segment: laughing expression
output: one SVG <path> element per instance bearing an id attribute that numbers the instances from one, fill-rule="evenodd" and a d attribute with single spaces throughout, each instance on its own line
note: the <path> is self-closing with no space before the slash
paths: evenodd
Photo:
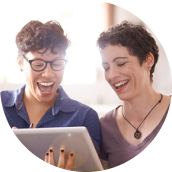
<path id="1" fill-rule="evenodd" d="M 20 65 L 20 67 L 23 70 L 26 82 L 25 94 L 27 98 L 28 98 L 31 100 L 36 100 L 43 103 L 49 103 L 53 104 L 55 101 L 57 97 L 58 93 L 56 92 L 59 86 L 62 81 L 63 77 L 64 69 L 60 71 L 55 71 L 51 68 L 50 64 L 47 64 L 47 66 L 43 71 L 37 72 L 32 69 L 30 65 L 27 61 L 23 59 L 23 61 Z M 64 55 L 59 53 L 55 54 L 52 54 L 49 49 L 43 54 L 41 54 L 37 52 L 28 52 L 25 56 L 28 60 L 43 59 L 41 60 L 47 61 L 51 61 L 64 58 Z"/>
<path id="2" fill-rule="evenodd" d="M 147 72 L 146 65 L 143 63 L 142 67 L 137 57 L 135 56 L 130 55 L 126 47 L 124 47 L 120 45 L 108 45 L 103 49 L 101 51 L 102 61 L 102 65 L 104 69 L 105 73 L 105 78 L 112 88 L 116 93 L 121 100 L 128 100 L 137 95 L 141 93 L 143 89 L 145 89 L 148 85 L 146 84 L 150 83 L 149 80 L 149 73 Z"/>

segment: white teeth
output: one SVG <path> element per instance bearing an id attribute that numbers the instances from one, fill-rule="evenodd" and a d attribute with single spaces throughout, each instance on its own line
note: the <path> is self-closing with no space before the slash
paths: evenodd
<path id="1" fill-rule="evenodd" d="M 128 81 L 127 79 L 126 81 L 122 81 L 116 84 L 115 83 L 115 87 L 118 87 L 127 83 Z"/>
<path id="2" fill-rule="evenodd" d="M 54 84 L 54 82 L 50 82 L 48 83 L 39 83 L 40 85 L 45 86 L 50 86 Z"/>

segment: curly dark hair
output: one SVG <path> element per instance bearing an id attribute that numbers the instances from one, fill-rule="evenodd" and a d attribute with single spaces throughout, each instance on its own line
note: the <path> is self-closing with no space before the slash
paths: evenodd
<path id="1" fill-rule="evenodd" d="M 70 44 L 70 42 L 64 34 L 64 32 L 60 24 L 56 21 L 49 21 L 45 23 L 45 24 L 39 21 L 31 21 L 25 25 L 17 35 L 16 38 L 16 42 L 18 49 L 18 53 L 19 57 L 20 57 L 31 51 L 32 52 L 38 52 L 41 54 L 45 53 L 50 47 L 51 49 L 51 53 L 55 54 L 58 53 L 54 50 L 57 48 L 65 54 L 66 52 L 66 50 Z M 43 49 L 45 51 L 39 51 Z"/>
<path id="2" fill-rule="evenodd" d="M 150 81 L 153 82 L 153 73 L 155 69 L 155 66 L 158 60 L 159 56 L 159 49 L 154 38 L 152 37 L 150 33 L 148 33 L 144 27 L 140 25 L 135 25 L 126 21 L 124 21 L 119 24 L 115 26 L 114 25 L 109 28 L 106 32 L 102 32 L 100 35 L 100 36 L 97 41 L 97 45 L 99 46 L 100 50 L 105 48 L 108 44 L 115 45 L 121 45 L 127 48 L 128 51 L 130 55 L 137 56 L 140 62 L 140 65 L 144 64 L 143 63 L 146 59 L 148 54 L 151 53 L 153 54 L 154 58 L 154 63 L 151 69 L 150 74 Z"/>

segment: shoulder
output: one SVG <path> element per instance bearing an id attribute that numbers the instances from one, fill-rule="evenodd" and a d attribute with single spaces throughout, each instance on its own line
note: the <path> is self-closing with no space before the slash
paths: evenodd
<path id="1" fill-rule="evenodd" d="M 69 111 L 82 111 L 82 113 L 86 112 L 90 111 L 88 112 L 96 113 L 96 111 L 94 110 L 89 106 L 83 103 L 76 100 L 70 98 L 65 92 L 62 87 L 62 86 L 59 87 L 60 99 L 62 100 L 61 103 L 61 107 L 65 112 L 65 109 Z"/>
<path id="2" fill-rule="evenodd" d="M 100 118 L 100 121 L 103 125 L 103 123 L 107 123 L 107 122 L 112 120 L 113 113 L 115 116 L 116 109 L 113 109 Z"/>
<path id="3" fill-rule="evenodd" d="M 19 92 L 19 90 L 8 90 L 6 91 L 2 91 L 1 93 L 1 97 L 2 105 L 5 106 L 12 106 L 16 100 L 17 96 Z"/>
<path id="4" fill-rule="evenodd" d="M 164 104 L 169 105 L 171 101 L 171 96 L 169 96 L 163 95 L 163 98 L 162 103 L 166 103 Z"/>
<path id="5" fill-rule="evenodd" d="M 169 96 L 163 95 L 163 96 L 162 100 L 157 109 L 158 114 L 163 114 L 165 116 L 168 112 L 170 105 L 171 100 L 171 96 Z"/>
<path id="6" fill-rule="evenodd" d="M 118 109 L 123 105 L 118 105 L 113 109 L 111 110 L 99 119 L 102 121 L 111 120 L 112 116 L 115 117 Z"/>
<path id="7" fill-rule="evenodd" d="M 24 93 L 25 85 L 24 85 L 19 89 L 15 90 L 11 90 L 3 91 L 1 93 L 1 97 L 2 105 L 8 107 L 9 107 L 13 106 L 17 99 L 20 94 L 21 99 L 22 98 Z"/>
<path id="8" fill-rule="evenodd" d="M 76 100 L 70 99 L 71 102 L 75 105 L 76 109 L 76 110 L 83 111 L 84 113 L 84 111 L 90 114 L 97 114 L 97 112 L 91 107 L 87 105 Z"/>
<path id="9" fill-rule="evenodd" d="M 91 116 L 93 117 L 97 117 L 98 115 L 96 111 L 92 108 L 91 107 L 80 102 L 69 98 L 63 98 L 65 99 L 61 99 L 60 102 L 60 110 L 66 113 L 70 113 L 75 115 L 76 116 L 80 116 L 80 118 L 84 118 L 87 117 L 87 118 Z"/>
<path id="10" fill-rule="evenodd" d="M 5 91 L 1 91 L 0 94 L 1 92 L 1 96 L 10 96 L 14 94 L 15 94 L 15 92 L 19 91 L 17 90 L 7 90 Z"/>

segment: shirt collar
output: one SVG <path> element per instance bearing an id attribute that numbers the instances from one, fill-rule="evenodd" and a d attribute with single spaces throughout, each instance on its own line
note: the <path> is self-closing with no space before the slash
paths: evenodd
<path id="1" fill-rule="evenodd" d="M 13 103 L 16 104 L 17 111 L 18 109 L 19 111 L 22 107 L 24 102 L 23 101 L 24 92 L 25 88 L 25 84 L 24 86 L 22 86 L 21 90 L 20 88 L 18 94 L 16 98 L 16 102 Z"/>
<path id="2" fill-rule="evenodd" d="M 62 87 L 63 86 L 59 86 L 58 90 L 56 91 L 59 93 L 57 97 L 56 101 L 52 108 L 52 113 L 53 115 L 57 115 L 59 111 L 62 111 L 66 113 L 71 112 L 76 110 L 77 106 L 77 105 L 76 101 L 71 100 L 65 92 Z M 8 107 L 12 107 L 15 103 L 17 110 L 20 110 L 23 105 L 23 97 L 25 88 L 25 84 L 21 89 L 13 91 L 9 91 L 8 95 L 8 101 L 5 102 L 4 106 Z"/>
<path id="3" fill-rule="evenodd" d="M 59 110 L 64 112 L 66 113 L 71 112 L 76 110 L 77 106 L 76 102 L 70 99 L 63 89 L 62 86 L 59 86 L 58 90 L 56 91 L 59 93 L 57 97 L 56 101 L 53 107 L 52 106 L 52 111 L 54 108 L 54 112 L 53 115 L 54 115 L 58 114 Z"/>

